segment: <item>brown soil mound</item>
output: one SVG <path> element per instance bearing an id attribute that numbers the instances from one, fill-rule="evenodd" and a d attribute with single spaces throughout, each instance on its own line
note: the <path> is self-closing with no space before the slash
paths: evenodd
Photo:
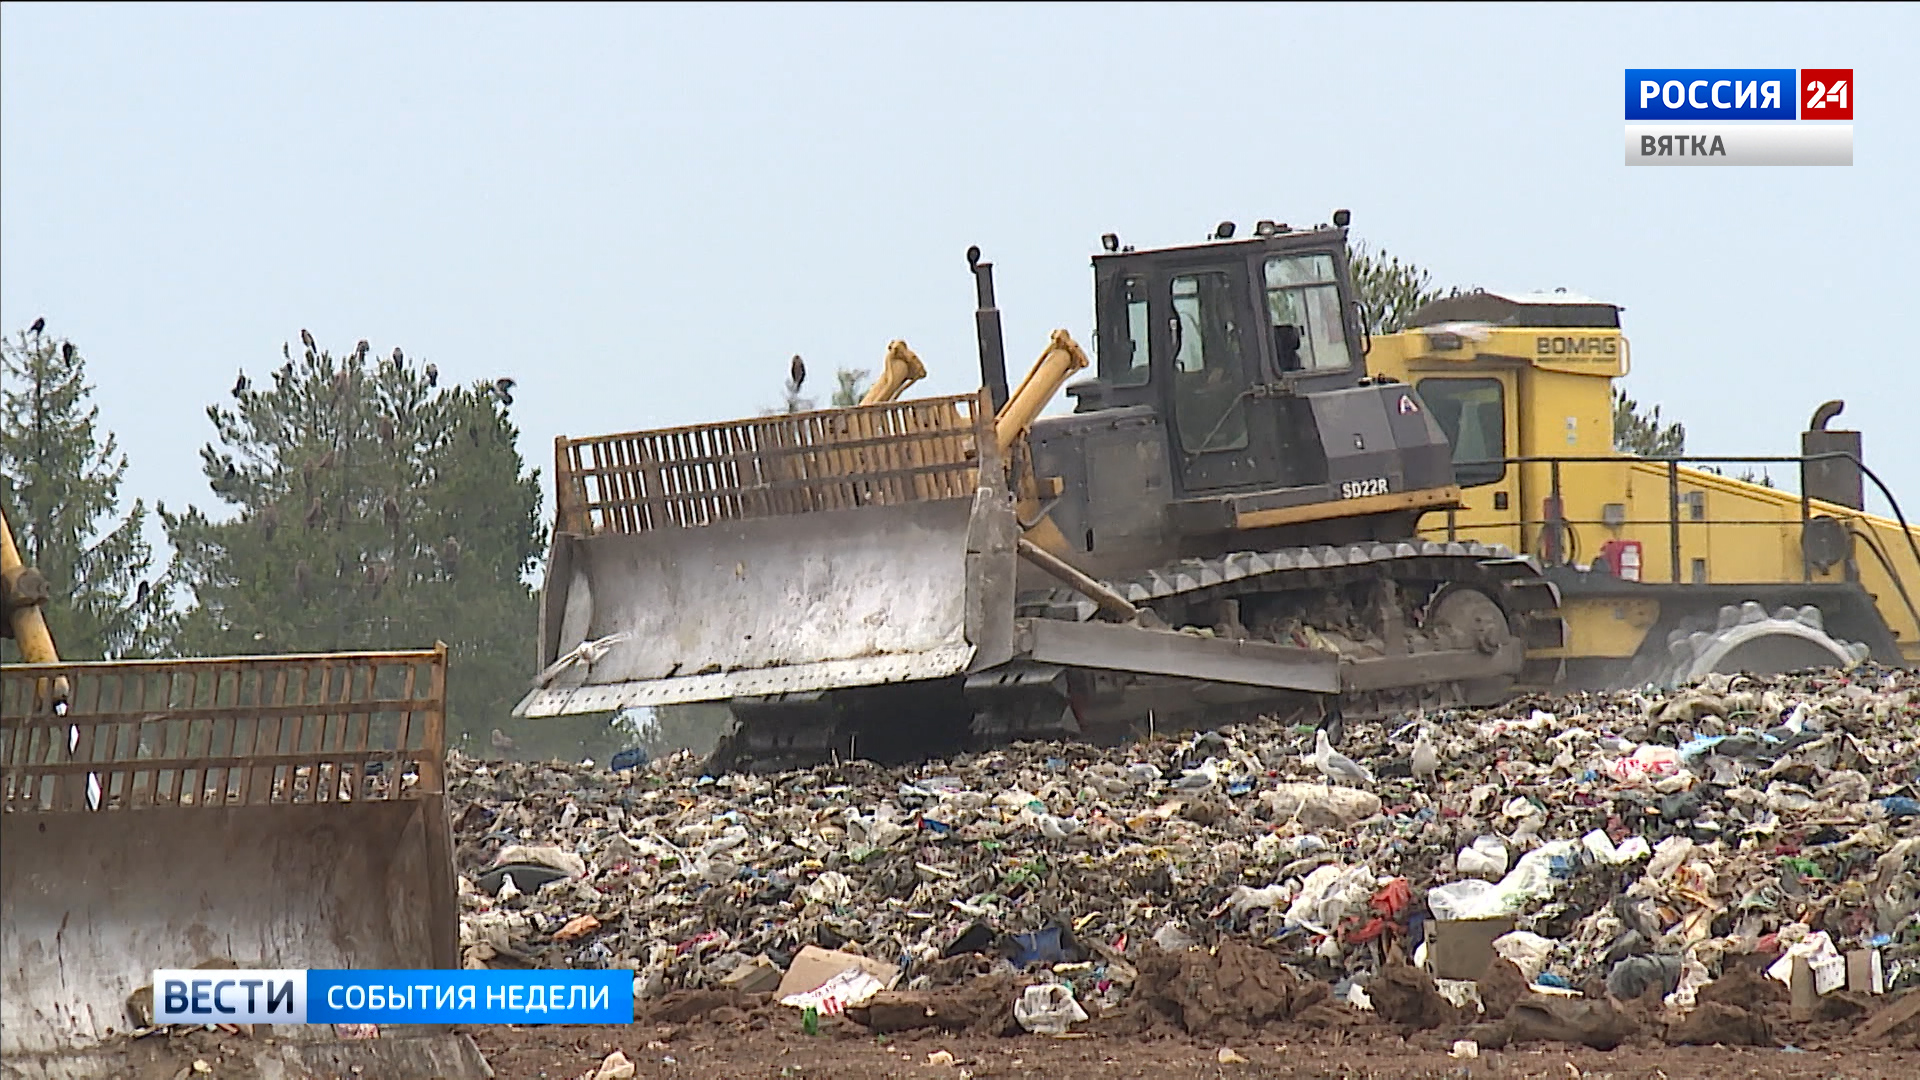
<path id="1" fill-rule="evenodd" d="M 1767 1020 L 1740 1006 L 1703 1000 L 1682 1020 L 1668 1029 L 1667 1038 L 1669 1042 L 1682 1045 L 1711 1045 L 1771 1047 L 1777 1045 Z"/>
<path id="2" fill-rule="evenodd" d="M 1460 1012 L 1439 993 L 1431 977 L 1424 971 L 1406 965 L 1389 965 L 1366 987 L 1376 1013 L 1382 1018 L 1392 1023 L 1408 1025 L 1417 1030 L 1425 1030 L 1460 1023 Z"/>
<path id="3" fill-rule="evenodd" d="M 1513 1005 L 1529 993 L 1529 984 L 1521 970 L 1513 962 L 1501 957 L 1495 957 L 1478 983 L 1480 998 L 1486 1011 L 1485 1018 L 1489 1021 L 1498 1021 L 1505 1018 Z"/>
<path id="4" fill-rule="evenodd" d="M 1140 960 L 1138 990 L 1150 1008 L 1172 1019 L 1189 1035 L 1239 1039 L 1264 1025 L 1286 1020 L 1329 999 L 1326 984 L 1301 982 L 1286 968 L 1279 954 L 1238 941 L 1227 941 L 1214 951 L 1194 950 L 1176 953 L 1150 952 Z"/>
<path id="5" fill-rule="evenodd" d="M 848 1010 L 847 1017 L 879 1034 L 925 1029 L 986 1035 L 1015 1035 L 1022 1031 L 1013 1015 L 1013 1004 L 1019 994 L 1020 984 L 1008 977 L 983 978 L 961 986 L 917 991 L 884 991 L 874 996 L 865 1006 Z"/>
<path id="6" fill-rule="evenodd" d="M 1772 1013 L 1776 1008 L 1784 1010 L 1789 1006 L 1788 990 L 1782 984 L 1747 967 L 1729 965 L 1722 975 L 1699 991 L 1697 1001 L 1701 1003 L 1715 1003 L 1763 1013 Z"/>

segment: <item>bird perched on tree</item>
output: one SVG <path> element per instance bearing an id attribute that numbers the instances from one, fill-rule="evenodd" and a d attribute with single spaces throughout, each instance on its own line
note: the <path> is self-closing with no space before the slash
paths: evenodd
<path id="1" fill-rule="evenodd" d="M 490 740 L 494 749 L 501 752 L 509 752 L 514 748 L 515 744 L 514 740 L 506 735 L 499 728 L 494 728 L 491 733 Z"/>
<path id="2" fill-rule="evenodd" d="M 1437 773 L 1440 762 L 1437 750 L 1430 739 L 1427 729 L 1422 728 L 1417 735 L 1411 754 L 1411 768 L 1414 776 L 1423 783 L 1431 780 Z"/>
<path id="3" fill-rule="evenodd" d="M 231 461 L 227 461 L 225 467 L 223 478 L 227 481 L 231 481 L 235 479 L 237 475 L 237 470 L 235 464 Z"/>
<path id="4" fill-rule="evenodd" d="M 290 361 L 290 344 L 283 340 L 283 359 Z"/>
<path id="5" fill-rule="evenodd" d="M 461 554 L 461 545 L 456 538 L 449 536 L 443 544 L 442 553 L 442 561 L 450 572 L 457 568 Z"/>
<path id="6" fill-rule="evenodd" d="M 436 364 L 428 363 L 423 367 L 429 388 L 437 386 L 439 371 Z"/>
<path id="7" fill-rule="evenodd" d="M 366 339 L 362 339 L 357 342 L 355 351 L 357 360 L 364 360 L 370 351 L 370 342 Z"/>
<path id="8" fill-rule="evenodd" d="M 390 495 L 385 500 L 383 506 L 383 516 L 389 528 L 395 531 L 399 529 L 401 517 L 399 504 L 395 498 Z"/>
<path id="9" fill-rule="evenodd" d="M 301 561 L 295 567 L 295 586 L 297 594 L 303 599 L 307 597 L 309 588 L 309 578 L 310 572 L 306 561 Z"/>
<path id="10" fill-rule="evenodd" d="M 279 512 L 277 507 L 269 505 L 263 510 L 260 517 L 262 527 L 266 540 L 270 542 L 274 539 L 279 525 Z"/>
<path id="11" fill-rule="evenodd" d="M 136 606 L 144 604 L 150 595 L 151 586 L 148 581 L 143 580 L 138 583 L 135 602 Z"/>
<path id="12" fill-rule="evenodd" d="M 382 416 L 379 421 L 379 432 L 382 442 L 390 446 L 394 443 L 396 435 L 396 429 L 391 419 Z"/>
<path id="13" fill-rule="evenodd" d="M 303 328 L 301 331 L 301 336 L 304 346 L 309 350 L 316 350 L 317 348 L 315 340 L 308 330 Z"/>
<path id="14" fill-rule="evenodd" d="M 402 349 L 396 345 L 391 355 L 392 362 L 397 369 L 403 366 L 404 362 L 404 357 Z"/>
<path id="15" fill-rule="evenodd" d="M 250 386 L 250 381 L 242 369 L 239 373 L 236 381 L 232 389 L 232 395 L 237 399 L 243 397 Z"/>
<path id="16" fill-rule="evenodd" d="M 792 357 L 790 369 L 790 376 L 793 388 L 796 392 L 801 387 L 806 376 L 806 368 L 801 356 L 796 354 Z"/>
<path id="17" fill-rule="evenodd" d="M 45 318 L 42 316 L 36 318 L 29 328 L 31 333 L 37 338 L 41 335 L 45 327 Z"/>
<path id="18" fill-rule="evenodd" d="M 304 520 L 308 528 L 317 528 L 325 519 L 325 511 L 323 501 L 320 496 L 314 496 Z"/>
<path id="19" fill-rule="evenodd" d="M 62 355 L 65 362 L 71 364 L 74 358 L 75 348 L 71 342 L 67 341 L 62 343 Z"/>
<path id="20" fill-rule="evenodd" d="M 1311 759 L 1315 766 L 1330 783 L 1346 782 L 1372 784 L 1373 777 L 1370 771 L 1332 748 L 1324 729 L 1316 731 L 1316 747 Z"/>
<path id="21" fill-rule="evenodd" d="M 493 389 L 504 405 L 509 406 L 513 405 L 512 388 L 517 384 L 513 378 L 502 377 L 493 382 Z"/>

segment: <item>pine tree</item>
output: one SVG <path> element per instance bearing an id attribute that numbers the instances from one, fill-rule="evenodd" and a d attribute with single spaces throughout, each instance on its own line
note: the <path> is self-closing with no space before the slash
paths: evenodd
<path id="1" fill-rule="evenodd" d="M 1617 451 L 1647 458 L 1678 457 L 1684 455 L 1686 434 L 1684 424 L 1664 421 L 1658 404 L 1644 410 L 1639 402 L 1627 397 L 1624 389 L 1616 386 L 1614 390 L 1614 444 Z"/>
<path id="2" fill-rule="evenodd" d="M 1431 285 L 1431 273 L 1411 263 L 1403 263 L 1384 249 L 1375 254 L 1363 244 L 1350 251 L 1349 266 L 1367 333 L 1374 335 L 1385 335 L 1403 330 L 1409 317 L 1419 308 L 1441 297 L 1442 293 Z"/>
<path id="3" fill-rule="evenodd" d="M 507 409 L 510 384 L 438 387 L 435 366 L 416 367 L 396 349 L 390 359 L 371 360 L 366 342 L 341 358 L 308 347 L 260 384 L 236 383 L 233 402 L 207 408 L 217 438 L 200 452 L 212 493 L 238 513 L 218 521 L 196 508 L 163 517 L 176 554 L 170 581 L 194 599 L 178 638 L 182 652 L 205 654 L 423 648 L 443 640 L 450 646 L 449 733 L 486 733 L 503 720 L 530 683 L 537 621 L 528 575 L 544 547 L 538 471 L 525 472 Z"/>
<path id="4" fill-rule="evenodd" d="M 120 490 L 129 464 L 113 433 L 102 426 L 85 379 L 85 357 L 71 341 L 28 330 L 0 343 L 0 502 L 12 523 L 22 559 L 44 575 L 51 595 L 44 614 L 62 659 L 95 659 L 150 655 L 164 631 L 167 615 L 163 591 L 149 587 L 153 557 L 143 532 L 148 511 L 140 499 L 121 517 Z M 8 659 L 17 655 L 7 641 Z"/>
<path id="5" fill-rule="evenodd" d="M 839 368 L 836 373 L 836 387 L 831 399 L 832 406 L 836 408 L 849 408 L 857 406 L 870 388 L 872 381 L 870 372 L 863 369 Z"/>

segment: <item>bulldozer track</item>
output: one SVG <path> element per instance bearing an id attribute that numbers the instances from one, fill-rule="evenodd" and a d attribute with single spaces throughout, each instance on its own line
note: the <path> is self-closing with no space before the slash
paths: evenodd
<path id="1" fill-rule="evenodd" d="M 1518 690 L 1552 686 L 1560 680 L 1560 661 L 1533 656 L 1537 650 L 1559 648 L 1567 639 L 1558 591 L 1534 561 L 1502 547 L 1477 543 L 1411 540 L 1288 548 L 1261 552 L 1237 552 L 1213 558 L 1184 560 L 1132 578 L 1109 583 L 1131 602 L 1149 608 L 1174 627 L 1204 625 L 1184 615 L 1225 599 L 1305 597 L 1384 579 L 1403 587 L 1464 587 L 1478 590 L 1496 602 L 1507 617 L 1510 632 L 1527 646 L 1530 657 L 1513 683 Z M 1424 704 L 1449 704 L 1443 700 L 1421 701 L 1416 687 L 1394 687 L 1341 694 L 1337 703 L 1343 715 L 1368 719 Z M 1058 616 L 1068 610 L 1081 622 L 1096 616 L 1093 602 L 1067 589 L 1055 589 L 1040 601 Z M 1023 599 L 1023 611 L 1037 606 Z"/>
<path id="2" fill-rule="evenodd" d="M 1183 560 L 1135 577 L 1105 583 L 1174 629 L 1213 630 L 1204 613 L 1224 600 L 1315 603 L 1357 586 L 1389 582 L 1424 605 L 1450 587 L 1476 590 L 1495 602 L 1506 619 L 1508 632 L 1527 646 L 1528 658 L 1517 675 L 1494 689 L 1497 694 L 1550 687 L 1560 680 L 1561 661 L 1535 655 L 1566 643 L 1558 590 L 1534 561 L 1501 547 L 1476 543 L 1410 540 L 1236 552 L 1213 558 Z M 949 727 L 970 734 L 970 748 L 1027 737 L 1092 736 L 1085 724 L 1049 722 L 1067 701 L 1067 691 L 1043 671 L 1022 673 L 1018 662 L 1008 668 L 993 696 L 995 712 L 1017 719 L 984 724 L 979 720 L 986 698 L 940 683 L 915 700 L 901 697 L 905 686 L 812 695 L 807 698 L 734 703 L 740 731 L 716 756 L 716 764 L 768 769 L 802 765 L 835 754 L 859 754 L 859 730 L 874 731 L 913 713 L 922 736 L 940 719 Z M 1482 703 L 1489 691 L 1441 674 L 1410 683 L 1343 692 L 1331 703 L 1344 718 L 1371 719 L 1417 708 Z M 1098 617 L 1094 601 L 1065 587 L 1022 594 L 1016 608 L 1021 616 L 1084 622 Z M 1273 699 L 1316 700 L 1316 696 L 1276 689 Z"/>

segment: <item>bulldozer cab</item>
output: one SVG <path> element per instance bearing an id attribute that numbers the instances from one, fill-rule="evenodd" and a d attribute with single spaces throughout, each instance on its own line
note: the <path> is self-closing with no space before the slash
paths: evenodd
<path id="1" fill-rule="evenodd" d="M 1080 412 L 1145 405 L 1164 418 L 1178 485 L 1187 492 L 1295 487 L 1325 481 L 1325 457 L 1298 437 L 1313 430 L 1304 395 L 1356 386 L 1365 374 L 1362 333 L 1347 263 L 1345 228 L 1325 227 L 1298 233 L 1263 221 L 1252 238 L 1146 251 L 1118 250 L 1095 256 L 1097 376 L 1068 388 Z"/>

